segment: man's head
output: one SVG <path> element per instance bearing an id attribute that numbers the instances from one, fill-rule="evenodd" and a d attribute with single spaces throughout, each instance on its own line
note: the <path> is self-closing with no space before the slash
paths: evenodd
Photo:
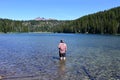
<path id="1" fill-rule="evenodd" d="M 64 43 L 64 41 L 62 40 L 59 41 L 62 43 Z"/>

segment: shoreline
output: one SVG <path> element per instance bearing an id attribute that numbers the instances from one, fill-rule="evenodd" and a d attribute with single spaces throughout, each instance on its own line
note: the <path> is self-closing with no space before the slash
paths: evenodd
<path id="1" fill-rule="evenodd" d="M 11 32 L 3 33 L 5 32 L 0 32 L 0 34 L 16 34 L 25 33 L 29 33 L 27 34 L 32 33 L 55 33 L 53 32 Z M 95 35 L 111 35 L 116 36 L 120 36 L 120 34 L 92 34 Z M 78 34 L 85 34 L 87 33 L 77 33 Z M 65 34 L 71 34 L 71 33 L 64 33 Z M 76 33 L 72 33 L 73 34 L 77 34 Z M 88 33 L 87 34 L 91 34 L 92 33 Z M 58 32 L 58 34 L 59 34 L 59 33 Z"/>

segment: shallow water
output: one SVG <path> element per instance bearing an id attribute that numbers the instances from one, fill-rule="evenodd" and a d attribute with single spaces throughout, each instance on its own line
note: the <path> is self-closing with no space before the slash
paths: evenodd
<path id="1" fill-rule="evenodd" d="M 100 35 L 80 34 L 62 34 L 32 33 L 23 33 L 21 34 L 0 34 L 0 76 L 4 76 L 2 80 L 120 80 L 120 36 Z M 58 43 L 62 38 L 67 44 L 68 48 L 67 53 L 67 57 L 66 61 L 59 61 L 58 50 L 57 45 L 58 47 Z"/>

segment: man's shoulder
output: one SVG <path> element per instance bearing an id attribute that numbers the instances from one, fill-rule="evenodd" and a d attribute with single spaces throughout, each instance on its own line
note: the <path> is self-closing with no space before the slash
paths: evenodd
<path id="1" fill-rule="evenodd" d="M 67 44 L 65 43 L 63 44 L 67 46 Z"/>

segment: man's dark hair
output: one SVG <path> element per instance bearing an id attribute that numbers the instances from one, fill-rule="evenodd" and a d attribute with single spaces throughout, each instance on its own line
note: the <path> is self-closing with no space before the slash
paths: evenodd
<path id="1" fill-rule="evenodd" d="M 64 43 L 64 41 L 62 40 L 59 41 L 62 43 Z"/>

